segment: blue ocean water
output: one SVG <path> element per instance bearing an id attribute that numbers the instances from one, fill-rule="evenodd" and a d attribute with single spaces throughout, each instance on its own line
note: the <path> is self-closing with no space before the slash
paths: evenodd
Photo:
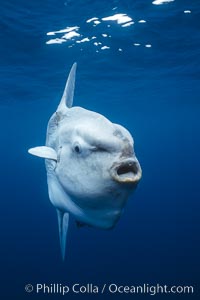
<path id="1" fill-rule="evenodd" d="M 170 285 L 193 285 L 195 293 L 188 295 L 166 295 L 170 298 L 199 299 L 199 263 L 200 243 L 199 238 L 200 220 L 199 215 L 200 123 L 200 60 L 199 56 L 200 42 L 200 2 L 192 0 L 158 1 L 157 5 L 151 1 L 138 0 L 84 1 L 80 0 L 18 1 L 1 1 L 0 34 L 1 38 L 0 55 L 1 163 L 1 202 L 0 219 L 1 245 L 0 256 L 1 274 L 0 289 L 1 299 L 81 298 L 95 299 L 100 296 L 104 299 L 147 298 L 151 295 L 117 294 L 94 295 L 90 294 L 47 295 L 25 292 L 24 286 L 29 283 L 34 285 L 38 283 L 60 283 L 70 285 L 74 283 L 100 285 L 114 283 L 121 285 L 165 284 Z M 60 254 L 56 213 L 48 198 L 45 169 L 43 160 L 32 157 L 26 152 L 28 148 L 44 144 L 47 122 L 59 103 L 70 66 L 76 61 L 78 65 L 74 104 L 100 113 L 129 129 L 135 139 L 135 150 L 143 170 L 143 177 L 135 193 L 129 200 L 123 215 L 116 227 L 111 232 L 89 228 L 77 228 L 73 219 L 71 219 L 67 245 L 67 257 L 63 263 Z"/>

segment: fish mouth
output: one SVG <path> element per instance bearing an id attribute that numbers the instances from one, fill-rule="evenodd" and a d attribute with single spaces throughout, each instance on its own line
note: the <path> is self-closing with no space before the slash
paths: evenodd
<path id="1" fill-rule="evenodd" d="M 111 175 L 114 180 L 120 183 L 136 183 L 140 180 L 142 175 L 142 171 L 139 163 L 137 159 L 135 157 L 134 159 L 130 158 L 117 163 L 114 163 L 112 167 L 111 168 Z"/>

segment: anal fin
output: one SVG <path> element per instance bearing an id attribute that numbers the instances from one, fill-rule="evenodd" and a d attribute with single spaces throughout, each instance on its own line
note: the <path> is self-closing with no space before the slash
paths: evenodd
<path id="1" fill-rule="evenodd" d="M 66 241 L 68 229 L 69 221 L 69 213 L 65 213 L 59 210 L 57 210 L 58 220 L 59 232 L 60 244 L 62 256 L 63 261 L 65 259 Z"/>

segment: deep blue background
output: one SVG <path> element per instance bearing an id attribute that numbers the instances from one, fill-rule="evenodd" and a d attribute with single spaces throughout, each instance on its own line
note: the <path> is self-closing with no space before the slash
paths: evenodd
<path id="1" fill-rule="evenodd" d="M 0 235 L 1 299 L 42 299 L 46 296 L 24 293 L 24 285 L 28 283 L 91 283 L 95 284 L 112 283 L 131 285 L 147 283 L 151 284 L 194 285 L 196 294 L 176 297 L 182 299 L 198 298 L 200 278 L 199 252 L 200 253 L 199 229 L 200 194 L 199 190 L 200 150 L 200 60 L 199 56 L 200 42 L 200 5 L 197 0 L 179 1 L 157 6 L 148 1 L 141 0 L 105 1 L 58 0 L 40 1 L 1 1 L 0 36 L 0 73 L 1 183 Z M 65 262 L 61 261 L 58 237 L 56 213 L 48 199 L 44 161 L 28 155 L 27 148 L 44 144 L 47 122 L 59 102 L 68 72 L 74 60 L 78 62 L 78 67 L 75 96 L 75 104 L 101 113 L 114 122 L 119 123 L 127 127 L 134 136 L 136 153 L 143 169 L 143 178 L 134 196 L 130 198 L 124 214 L 114 230 L 104 231 L 88 228 L 77 229 L 73 219 L 71 220 L 67 246 L 67 258 Z M 105 43 L 111 49 L 97 51 L 92 42 L 75 45 L 69 48 L 73 41 L 50 45 L 45 43 L 51 38 L 45 33 L 65 28 L 68 26 L 79 26 L 82 36 L 96 36 L 98 41 L 103 41 L 101 34 L 106 32 L 112 36 Z M 100 18 L 124 12 L 135 21 L 134 25 L 123 29 L 117 22 L 102 23 L 95 27 L 85 21 L 96 16 Z M 113 295 L 112 299 L 136 298 L 140 299 L 149 297 L 132 295 Z M 67 299 L 84 297 L 83 295 L 75 296 L 71 294 Z M 88 298 L 96 300 L 96 295 L 84 295 Z M 184 14 L 184 10 L 192 10 L 192 14 Z M 142 19 L 148 22 L 141 24 L 137 22 Z M 53 295 L 49 299 L 56 299 L 60 296 Z M 151 48 L 144 47 L 145 44 L 152 44 Z M 141 46 L 132 46 L 139 41 Z"/>

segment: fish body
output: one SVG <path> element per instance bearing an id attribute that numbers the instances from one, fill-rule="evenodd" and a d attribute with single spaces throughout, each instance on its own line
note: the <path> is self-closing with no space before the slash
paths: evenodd
<path id="1" fill-rule="evenodd" d="M 61 101 L 56 111 L 50 119 L 47 128 L 46 145 L 29 149 L 29 153 L 44 158 L 46 166 L 49 198 L 51 202 L 57 211 L 58 217 L 60 241 L 63 259 L 65 255 L 66 239 L 70 214 L 74 216 L 78 224 L 91 226 L 97 228 L 108 229 L 114 227 L 120 217 L 129 196 L 134 190 L 141 178 L 142 172 L 140 165 L 135 155 L 133 138 L 127 129 L 120 125 L 113 123 L 102 115 L 92 111 L 87 110 L 81 107 L 72 107 L 74 93 L 76 66 L 75 62 L 70 72 Z"/>

